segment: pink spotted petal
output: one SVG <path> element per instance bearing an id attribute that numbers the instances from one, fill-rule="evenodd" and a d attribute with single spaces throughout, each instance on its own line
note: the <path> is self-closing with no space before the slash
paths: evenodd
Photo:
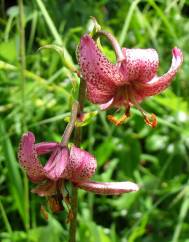
<path id="1" fill-rule="evenodd" d="M 156 74 L 158 66 L 159 66 L 159 59 L 156 50 L 152 49 L 129 49 L 123 48 L 122 50 L 126 60 L 122 62 L 120 69 L 124 75 L 125 76 L 125 80 L 130 83 L 135 82 L 140 82 L 145 83 L 152 79 Z"/>
<path id="2" fill-rule="evenodd" d="M 119 195 L 123 193 L 125 193 L 137 191 L 139 190 L 139 186 L 136 184 L 132 182 L 102 182 L 86 181 L 82 181 L 74 185 L 84 190 L 96 193 L 96 194 L 105 195 Z"/>
<path id="3" fill-rule="evenodd" d="M 105 56 L 101 52 L 96 45 L 94 40 L 88 35 L 84 35 L 81 39 L 80 44 L 78 50 L 78 59 L 82 75 L 86 82 L 87 89 L 87 93 L 88 97 L 91 102 L 100 104 L 108 102 L 113 96 L 115 91 L 116 87 L 115 83 L 118 83 L 122 81 L 123 77 L 116 66 L 109 62 Z"/>
<path id="4" fill-rule="evenodd" d="M 69 164 L 66 168 L 65 173 L 65 177 L 70 180 L 75 181 L 86 179 L 91 177 L 94 173 L 96 169 L 97 163 L 95 158 L 88 152 L 77 147 L 73 145 L 71 148 L 70 153 L 70 157 Z"/>
<path id="5" fill-rule="evenodd" d="M 51 155 L 46 165 L 45 165 L 44 169 L 46 172 L 46 176 L 50 179 L 55 181 L 61 178 L 67 165 L 69 161 L 69 151 L 67 147 L 60 147 L 60 146 L 56 148 Z"/>
<path id="6" fill-rule="evenodd" d="M 141 94 L 141 96 L 145 97 L 146 96 L 152 96 L 158 94 L 167 88 L 170 84 L 172 80 L 175 76 L 177 72 L 183 61 L 183 55 L 180 49 L 178 48 L 174 48 L 172 51 L 173 56 L 172 61 L 171 67 L 167 73 L 160 77 L 154 77 L 150 82 L 136 86 L 135 88 L 137 92 Z"/>
<path id="7" fill-rule="evenodd" d="M 45 179 L 45 172 L 42 165 L 41 165 L 39 160 L 38 159 L 36 149 L 34 143 L 35 145 L 35 137 L 32 132 L 26 132 L 22 137 L 18 153 L 18 156 L 20 164 L 24 169 L 29 177 L 33 182 L 37 182 L 41 181 Z"/>
<path id="8" fill-rule="evenodd" d="M 44 183 L 40 183 L 38 186 L 33 189 L 32 190 L 33 193 L 35 193 L 40 196 L 50 196 L 55 195 L 57 191 L 57 187 L 56 182 L 52 181 L 45 181 Z"/>
<path id="9" fill-rule="evenodd" d="M 112 98 L 112 99 L 105 103 L 100 105 L 100 109 L 103 110 L 105 110 L 111 107 L 114 101 L 114 98 Z"/>
<path id="10" fill-rule="evenodd" d="M 41 155 L 46 154 L 53 151 L 58 145 L 58 143 L 54 142 L 40 142 L 42 143 L 35 144 L 35 148 L 38 155 Z"/>

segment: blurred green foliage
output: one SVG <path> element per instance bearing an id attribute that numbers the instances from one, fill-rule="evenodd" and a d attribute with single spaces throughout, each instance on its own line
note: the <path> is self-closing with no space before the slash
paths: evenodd
<path id="1" fill-rule="evenodd" d="M 188 177 L 189 167 L 189 111 L 188 107 L 189 93 L 189 84 L 188 80 L 189 72 L 189 0 L 183 0 L 126 0 L 76 0 L 65 1 L 61 0 L 33 0 L 24 2 L 26 53 L 25 87 L 23 87 L 19 57 L 20 43 L 18 17 L 19 11 L 17 2 L 1 0 L 0 15 L 0 154 L 0 242 L 26 242 L 52 242 L 67 241 L 68 229 L 66 222 L 66 211 L 59 214 L 49 214 L 49 218 L 46 222 L 39 212 L 41 204 L 46 205 L 46 201 L 28 192 L 32 186 L 19 167 L 16 154 L 20 138 L 23 132 L 23 124 L 26 124 L 26 129 L 34 132 L 38 140 L 59 140 L 68 119 L 71 102 L 77 91 L 78 77 L 64 65 L 61 58 L 55 51 L 47 49 L 37 52 L 38 48 L 44 45 L 56 44 L 64 45 L 68 57 L 70 55 L 69 63 L 76 63 L 75 50 L 80 38 L 86 31 L 89 25 L 90 16 L 95 16 L 104 29 L 113 33 L 118 39 L 122 46 L 145 48 L 152 47 L 157 49 L 160 57 L 160 74 L 166 72 L 171 62 L 171 49 L 175 46 L 181 48 L 184 54 L 184 62 L 171 87 L 161 95 L 149 99 L 143 103 L 144 108 L 150 112 L 157 114 L 159 123 L 155 129 L 146 126 L 142 118 L 136 110 L 132 108 L 132 116 L 125 124 L 118 128 L 107 121 L 105 112 L 94 113 L 99 108 L 86 102 L 85 111 L 91 112 L 90 119 L 83 128 L 83 141 L 82 146 L 96 156 L 98 160 L 98 171 L 93 179 L 101 181 L 120 181 L 128 179 L 133 180 L 140 184 L 142 190 L 135 194 L 128 194 L 117 197 L 99 196 L 79 191 L 78 242 L 169 242 L 189 242 L 189 181 Z M 110 46 L 103 40 L 106 54 L 113 60 L 114 55 Z"/>

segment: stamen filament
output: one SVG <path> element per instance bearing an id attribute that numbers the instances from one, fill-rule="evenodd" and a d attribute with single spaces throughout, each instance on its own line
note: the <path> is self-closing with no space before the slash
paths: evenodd
<path id="1" fill-rule="evenodd" d="M 157 119 L 155 114 L 148 114 L 138 103 L 135 99 L 133 95 L 130 95 L 130 98 L 132 102 L 139 111 L 140 111 L 144 118 L 146 124 L 151 127 L 153 128 L 157 126 Z"/>

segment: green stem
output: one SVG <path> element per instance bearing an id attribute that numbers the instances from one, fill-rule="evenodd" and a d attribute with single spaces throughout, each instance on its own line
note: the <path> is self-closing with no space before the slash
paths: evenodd
<path id="1" fill-rule="evenodd" d="M 24 73 L 25 77 L 30 78 L 38 83 L 38 84 L 43 86 L 43 88 L 47 89 L 49 92 L 49 88 L 48 84 L 47 80 L 46 80 L 43 78 L 30 71 L 26 70 L 24 70 Z M 1 69 L 4 70 L 8 70 L 17 72 L 18 70 L 18 68 L 17 67 L 13 65 L 0 60 L 0 71 Z M 66 97 L 70 98 L 70 93 L 63 88 L 60 87 L 52 83 L 51 82 L 51 86 L 50 88 L 54 88 L 50 90 L 57 91 L 63 92 Z"/>
<path id="2" fill-rule="evenodd" d="M 3 220 L 8 233 L 11 234 L 12 234 L 12 229 L 6 214 L 5 210 L 1 201 L 0 202 L 0 210 L 2 214 L 2 218 Z"/>
<path id="3" fill-rule="evenodd" d="M 78 202 L 78 190 L 72 183 L 72 188 L 71 205 L 71 209 L 73 214 L 73 218 L 70 223 L 69 236 L 69 242 L 76 242 L 76 238 L 77 220 Z M 79 106 L 78 115 L 82 115 L 84 104 L 85 95 L 85 91 L 86 87 L 85 82 L 82 78 L 80 82 L 80 83 L 78 99 Z M 80 146 L 81 140 L 81 127 L 76 127 L 75 129 L 75 133 L 74 142 L 76 146 Z"/>
<path id="4" fill-rule="evenodd" d="M 83 110 L 84 106 L 85 94 L 86 87 L 86 83 L 84 79 L 79 79 L 81 80 L 80 83 L 78 96 L 79 108 L 79 115 L 82 115 Z"/>
<path id="5" fill-rule="evenodd" d="M 77 101 L 73 104 L 72 108 L 70 121 L 67 126 L 62 137 L 61 146 L 63 146 L 63 147 L 68 145 L 69 140 L 75 125 L 75 122 L 77 118 L 78 110 L 79 103 Z"/>
<path id="6" fill-rule="evenodd" d="M 62 45 L 63 43 L 61 38 L 51 18 L 42 0 L 36 0 L 37 3 L 42 13 L 49 28 L 49 29 L 51 32 L 53 36 L 57 43 L 57 44 Z"/>
<path id="7" fill-rule="evenodd" d="M 26 123 L 25 116 L 26 118 L 25 101 L 25 71 L 26 67 L 25 50 L 25 35 L 24 10 L 23 0 L 18 0 L 19 10 L 19 47 L 20 65 L 20 69 L 21 89 L 21 95 L 22 117 L 22 123 L 23 131 L 26 131 Z M 29 223 L 30 220 L 29 215 L 29 191 L 28 180 L 26 175 L 25 173 L 24 179 L 25 197 L 24 195 L 25 205 L 25 226 L 27 231 L 28 231 L 30 226 Z"/>
<path id="8" fill-rule="evenodd" d="M 77 223 L 77 219 L 78 203 L 78 188 L 74 187 L 74 185 L 72 185 L 72 190 L 71 205 L 71 209 L 73 216 L 73 217 L 70 223 L 69 236 L 69 240 L 67 241 L 72 242 L 76 242 L 76 235 Z"/>
<path id="9" fill-rule="evenodd" d="M 0 11 L 1 9 L 1 16 L 3 20 L 5 17 L 5 0 L 1 0 Z"/>
<path id="10" fill-rule="evenodd" d="M 26 129 L 25 114 L 25 73 L 24 73 L 26 68 L 25 51 L 25 37 L 24 20 L 24 11 L 23 0 L 18 0 L 19 10 L 19 53 L 20 71 L 21 87 L 21 91 L 22 95 L 21 97 L 22 113 L 23 131 L 27 130 Z"/>
<path id="11" fill-rule="evenodd" d="M 137 0 L 133 1 L 129 9 L 129 10 L 126 14 L 125 22 L 124 22 L 122 30 L 119 38 L 119 42 L 121 46 L 122 46 L 124 42 L 127 35 L 127 34 L 131 20 L 134 12 L 137 6 L 140 1 L 141 0 Z"/>
<path id="12" fill-rule="evenodd" d="M 36 10 L 33 14 L 31 26 L 30 37 L 29 35 L 28 46 L 28 52 L 32 52 L 32 47 L 35 36 L 35 33 L 37 28 L 38 14 Z"/>
<path id="13" fill-rule="evenodd" d="M 53 22 L 42 0 L 36 0 L 37 4 L 40 9 L 49 29 L 57 44 L 62 46 L 64 45 L 60 35 L 59 34 L 54 23 Z M 72 60 L 72 58 L 68 51 L 65 47 L 63 47 L 64 55 L 64 63 L 70 70 L 75 71 L 75 66 Z"/>
<path id="14" fill-rule="evenodd" d="M 101 30 L 99 31 L 95 34 L 94 38 L 96 38 L 101 35 L 105 36 L 109 41 L 114 49 L 116 54 L 117 60 L 119 62 L 123 61 L 125 58 L 122 52 L 122 50 L 117 40 L 111 33 Z"/>
<path id="15" fill-rule="evenodd" d="M 176 242 L 180 241 L 180 236 L 182 231 L 182 227 L 184 223 L 184 221 L 188 213 L 189 207 L 189 201 L 188 188 L 189 188 L 188 186 L 189 182 L 187 183 L 186 192 L 184 198 L 184 199 L 181 205 L 179 214 L 178 215 L 178 222 L 174 230 L 173 237 L 171 241 L 172 242 Z"/>

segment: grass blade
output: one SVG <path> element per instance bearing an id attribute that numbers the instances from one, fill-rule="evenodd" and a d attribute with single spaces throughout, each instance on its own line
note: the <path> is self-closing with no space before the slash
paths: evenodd
<path id="1" fill-rule="evenodd" d="M 10 185 L 9 188 L 12 196 L 14 200 L 14 203 L 18 209 L 19 212 L 24 223 L 25 225 L 26 220 L 26 216 L 24 208 L 24 201 L 23 197 L 24 197 L 23 185 L 21 177 L 19 170 L 18 162 L 17 162 L 11 140 L 10 139 L 7 134 L 4 123 L 1 119 L 0 121 L 0 130 L 2 137 L 1 141 L 3 149 L 4 155 L 6 161 L 5 164 L 7 168 L 8 172 L 8 181 Z"/>

